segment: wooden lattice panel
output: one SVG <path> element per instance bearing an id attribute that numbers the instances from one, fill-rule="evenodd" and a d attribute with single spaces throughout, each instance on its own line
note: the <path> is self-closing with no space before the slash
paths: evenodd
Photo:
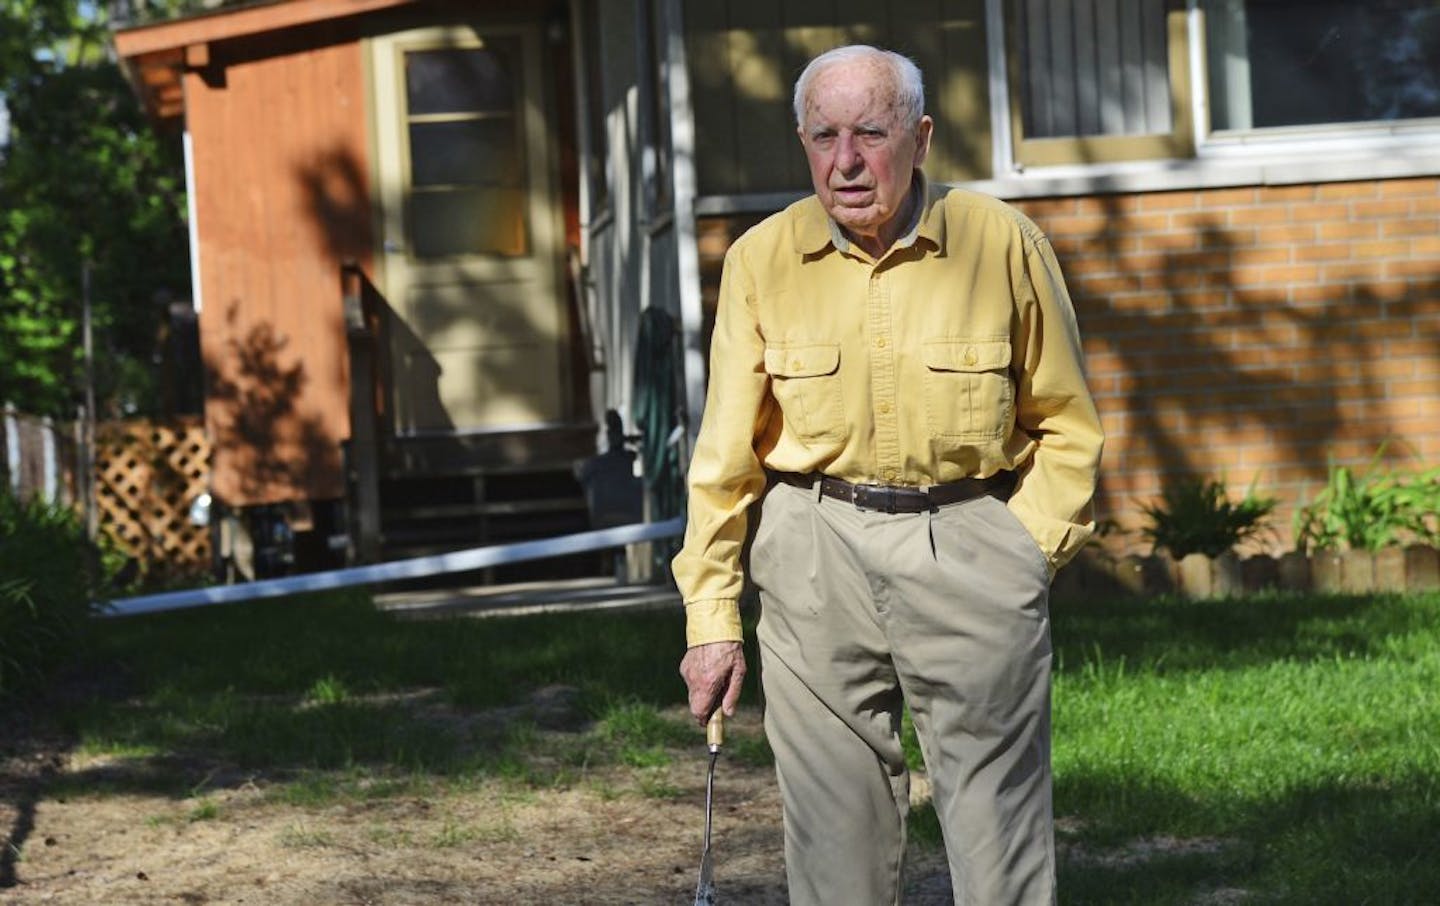
<path id="1" fill-rule="evenodd" d="M 188 517 L 190 502 L 208 489 L 210 446 L 199 420 L 178 419 L 167 423 L 142 421 L 114 422 L 100 426 L 96 443 L 96 501 L 101 529 L 130 555 L 139 560 L 146 572 L 168 574 L 192 572 L 209 568 L 211 555 L 209 529 L 192 525 Z"/>

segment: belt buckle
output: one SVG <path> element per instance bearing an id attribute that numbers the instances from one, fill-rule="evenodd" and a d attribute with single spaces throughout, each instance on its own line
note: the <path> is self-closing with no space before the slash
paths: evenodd
<path id="1" fill-rule="evenodd" d="M 894 488 L 876 484 L 857 484 L 852 486 L 851 502 L 858 509 L 863 511 L 868 510 L 883 512 L 892 515 L 896 513 L 895 504 L 896 496 Z"/>

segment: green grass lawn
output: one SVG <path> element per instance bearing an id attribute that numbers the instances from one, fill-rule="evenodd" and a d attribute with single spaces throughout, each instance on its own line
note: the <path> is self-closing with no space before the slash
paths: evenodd
<path id="1" fill-rule="evenodd" d="M 1206 884 L 1250 890 L 1258 903 L 1417 904 L 1440 902 L 1440 865 L 1430 848 L 1440 840 L 1440 607 L 1440 595 L 1429 596 L 1342 598 L 1283 597 L 1227 602 L 1124 603 L 1064 610 L 1054 615 L 1058 662 L 1055 690 L 1057 813 L 1075 819 L 1074 830 L 1063 834 L 1091 857 L 1071 859 L 1062 871 L 1071 902 L 1182 903 Z M 1127 840 L 1173 838 L 1180 844 L 1138 860 Z"/>
<path id="2" fill-rule="evenodd" d="M 1440 896 L 1440 711 L 1440 594 L 1343 598 L 1280 596 L 1221 602 L 1136 601 L 1057 605 L 1052 614 L 1055 635 L 1054 750 L 1062 903 L 1430 904 Z M 200 755 L 287 778 L 277 794 L 301 803 L 343 796 L 381 796 L 500 775 L 525 783 L 558 783 L 576 766 L 604 762 L 646 770 L 692 739 L 695 729 L 657 712 L 683 701 L 676 665 L 681 643 L 680 616 L 670 611 L 399 623 L 352 596 L 235 606 L 99 623 L 91 647 L 94 663 L 124 695 L 81 702 L 61 715 L 85 751 L 145 758 Z M 594 727 L 560 749 L 522 722 L 478 744 L 406 705 L 401 696 L 423 689 L 459 714 L 509 706 L 549 683 L 573 686 Z M 196 781 L 182 771 L 162 771 L 149 782 L 187 796 Z M 917 843 L 935 844 L 933 816 L 922 810 L 912 822 Z M 739 755 L 751 761 L 769 757 L 762 740 L 739 740 Z"/>

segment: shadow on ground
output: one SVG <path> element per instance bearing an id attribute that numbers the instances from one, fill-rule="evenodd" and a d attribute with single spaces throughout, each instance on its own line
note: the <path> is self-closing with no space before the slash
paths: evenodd
<path id="1" fill-rule="evenodd" d="M 1344 657 L 1359 657 L 1376 652 L 1389 639 L 1431 629 L 1427 610 L 1404 605 L 1402 596 L 1325 596 L 1279 593 L 1251 596 L 1244 601 L 1119 598 L 1068 603 L 1051 608 L 1057 672 L 1072 673 L 1097 660 L 1143 667 L 1147 672 L 1162 673 L 1190 670 L 1247 669 L 1281 660 L 1302 662 Z"/>
<path id="2" fill-rule="evenodd" d="M 292 605 L 182 615 L 119 626 L 101 651 L 134 653 L 121 688 L 87 689 L 91 704 L 66 713 L 68 732 L 4 742 L 12 757 L 0 782 L 10 844 L 0 855 L 0 882 L 15 883 L 17 851 L 35 843 L 36 806 L 57 797 L 140 793 L 181 800 L 213 791 L 242 789 L 262 771 L 268 781 L 307 776 L 328 789 L 345 785 L 357 770 L 401 783 L 508 772 L 523 785 L 555 773 L 529 775 L 507 746 L 533 745 L 535 737 L 486 730 L 489 717 L 509 713 L 497 726 L 534 727 L 537 713 L 523 715 L 529 689 L 585 675 L 594 686 L 577 700 L 586 708 L 604 702 L 585 695 L 657 697 L 677 681 L 665 652 L 677 646 L 674 615 L 663 613 L 574 615 L 559 619 L 398 621 L 352 605 Z M 1429 776 L 1345 776 L 1262 800 L 1229 790 L 1200 794 L 1126 773 L 1064 772 L 1056 785 L 1061 902 L 1069 904 L 1430 903 L 1440 901 L 1440 872 L 1426 847 L 1440 836 L 1440 778 Z M 1276 662 L 1363 657 L 1392 639 L 1427 629 L 1427 610 L 1389 598 L 1275 597 L 1244 602 L 1110 601 L 1071 605 L 1055 621 L 1056 652 L 1062 677 L 1098 660 L 1155 672 L 1250 668 Z M 773 869 L 746 876 L 737 862 L 775 853 L 774 829 L 763 840 L 732 832 L 727 841 L 735 902 L 782 903 Z M 911 817 L 925 870 L 911 879 L 906 902 L 918 906 L 949 902 L 932 809 L 921 805 Z M 596 878 L 591 902 L 657 902 L 694 883 L 686 876 L 639 891 L 627 878 Z M 59 770 L 82 729 L 105 738 L 115 751 L 140 753 Z M 415 877 L 414 902 L 449 895 L 432 886 L 449 880 Z M 536 877 L 532 885 L 537 903 L 574 881 Z M 607 634 L 622 624 L 628 649 Z"/>

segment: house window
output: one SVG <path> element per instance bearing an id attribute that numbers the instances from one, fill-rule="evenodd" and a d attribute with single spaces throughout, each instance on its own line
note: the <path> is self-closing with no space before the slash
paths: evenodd
<path id="1" fill-rule="evenodd" d="M 415 257 L 428 259 L 470 254 L 526 255 L 528 248 L 526 221 L 525 159 L 520 115 L 521 57 L 518 41 L 494 41 L 481 48 L 451 48 L 410 51 L 404 54 L 410 182 L 409 217 Z"/>
<path id="2" fill-rule="evenodd" d="M 1014 0 L 1008 5 L 1011 54 L 1012 127 L 1016 136 L 1016 160 L 1025 165 L 1048 165 L 1187 156 L 1193 148 L 1188 110 L 1187 34 L 1183 5 L 1171 0 Z"/>
<path id="3" fill-rule="evenodd" d="M 1432 0 L 1377 0 L 1360 4 L 1350 0 L 1205 0 L 1211 126 L 1216 130 L 1238 131 L 1276 127 L 1383 121 L 1440 116 L 1440 5 Z"/>

